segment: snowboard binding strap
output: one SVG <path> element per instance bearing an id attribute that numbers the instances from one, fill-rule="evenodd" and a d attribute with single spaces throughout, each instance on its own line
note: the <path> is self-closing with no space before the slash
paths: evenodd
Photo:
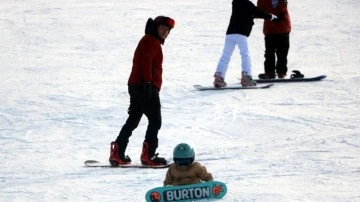
<path id="1" fill-rule="evenodd" d="M 290 75 L 292 76 L 289 78 L 294 79 L 299 79 L 304 78 L 304 75 L 299 72 L 301 71 L 295 70 L 291 71 L 294 73 Z"/>

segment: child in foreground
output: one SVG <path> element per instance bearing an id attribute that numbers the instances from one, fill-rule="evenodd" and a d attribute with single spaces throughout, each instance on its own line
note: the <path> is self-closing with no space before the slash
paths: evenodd
<path id="1" fill-rule="evenodd" d="M 195 158 L 195 153 L 193 148 L 189 145 L 185 143 L 182 143 L 177 145 L 174 149 L 173 154 L 173 159 L 175 163 L 170 166 L 166 174 L 166 177 L 163 183 L 165 187 L 166 186 L 173 185 L 171 186 L 186 185 L 199 183 L 202 181 L 212 181 L 213 177 L 211 173 L 208 172 L 205 166 L 203 166 L 198 162 L 194 162 Z"/>

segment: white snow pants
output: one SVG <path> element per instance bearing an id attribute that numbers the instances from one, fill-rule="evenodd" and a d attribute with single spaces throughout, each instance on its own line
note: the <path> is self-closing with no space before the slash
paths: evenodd
<path id="1" fill-rule="evenodd" d="M 220 74 L 222 78 L 226 79 L 225 78 L 226 72 L 228 68 L 228 65 L 230 61 L 231 57 L 236 45 L 238 46 L 240 50 L 241 60 L 241 64 L 242 72 L 247 72 L 247 75 L 252 75 L 251 59 L 249 53 L 248 47 L 247 38 L 245 35 L 237 34 L 227 34 L 225 40 L 225 44 L 224 46 L 223 53 L 218 63 L 217 68 L 215 74 Z"/>

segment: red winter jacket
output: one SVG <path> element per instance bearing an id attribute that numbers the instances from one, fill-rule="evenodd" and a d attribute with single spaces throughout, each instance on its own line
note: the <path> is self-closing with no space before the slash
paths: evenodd
<path id="1" fill-rule="evenodd" d="M 286 34 L 291 32 L 291 24 L 290 17 L 288 12 L 287 5 L 288 4 L 287 0 L 258 0 L 257 2 L 257 6 L 265 11 L 273 14 L 277 16 L 281 19 L 279 22 L 272 22 L 269 20 L 264 20 L 263 32 L 265 35 L 274 34 Z"/>
<path id="2" fill-rule="evenodd" d="M 128 85 L 132 85 L 134 86 L 143 84 L 147 82 L 151 82 L 156 89 L 160 91 L 162 83 L 162 69 L 163 55 L 161 45 L 162 41 L 155 37 L 147 33 L 139 42 L 134 54 L 132 70 L 128 81 Z"/>

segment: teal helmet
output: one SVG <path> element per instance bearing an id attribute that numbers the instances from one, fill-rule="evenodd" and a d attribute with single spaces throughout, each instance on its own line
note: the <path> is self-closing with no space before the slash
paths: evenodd
<path id="1" fill-rule="evenodd" d="M 193 163 L 193 162 L 195 158 L 195 153 L 193 148 L 189 145 L 185 143 L 180 143 L 174 148 L 173 155 L 173 159 L 175 163 L 176 164 L 182 166 L 182 165 L 187 166 Z"/>

